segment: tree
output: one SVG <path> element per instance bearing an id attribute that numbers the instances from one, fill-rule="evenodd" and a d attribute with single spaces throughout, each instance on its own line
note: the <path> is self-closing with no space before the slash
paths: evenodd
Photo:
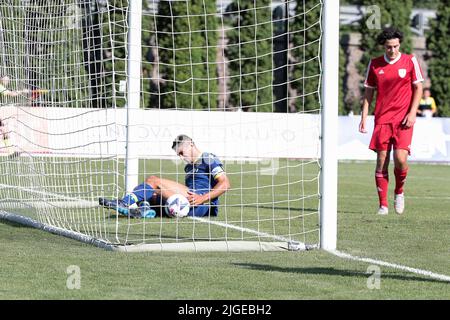
<path id="1" fill-rule="evenodd" d="M 289 48 L 288 17 L 287 3 L 277 6 L 273 11 L 273 70 L 273 84 L 274 108 L 276 112 L 287 112 L 290 108 L 289 101 L 289 62 L 294 62 L 291 55 L 289 55 Z"/>
<path id="2" fill-rule="evenodd" d="M 448 117 L 450 116 L 449 88 L 450 70 L 449 72 L 450 60 L 450 41 L 448 35 L 450 31 L 450 8 L 448 5 L 448 1 L 440 1 L 437 11 L 437 15 L 435 19 L 430 22 L 430 29 L 427 35 L 427 49 L 431 51 L 431 57 L 428 64 L 429 68 L 429 75 L 431 82 L 431 95 L 435 98 L 438 109 L 438 115 Z"/>
<path id="3" fill-rule="evenodd" d="M 339 108 L 339 114 L 342 115 L 347 114 L 351 111 L 353 111 L 353 108 L 345 103 L 346 89 L 345 84 L 346 74 L 347 56 L 344 49 L 342 45 L 340 45 L 339 48 L 339 104 L 338 102 Z"/>
<path id="4" fill-rule="evenodd" d="M 297 1 L 296 13 L 296 17 L 290 28 L 292 34 L 293 50 L 291 51 L 296 61 L 293 74 L 291 85 L 297 90 L 299 98 L 296 103 L 296 107 L 298 111 L 320 111 L 320 90 L 321 72 L 320 65 L 321 53 L 320 46 L 321 28 L 320 24 L 321 10 L 320 2 L 313 0 Z"/>
<path id="5" fill-rule="evenodd" d="M 239 12 L 233 20 L 232 27 L 227 34 L 229 42 L 227 47 L 226 54 L 229 60 L 230 84 L 230 100 L 231 104 L 245 111 L 260 111 L 269 112 L 273 111 L 273 95 L 272 91 L 273 77 L 272 19 L 271 0 L 238 1 L 234 0 L 232 4 L 233 12 Z"/>
<path id="6" fill-rule="evenodd" d="M 433 9 L 437 9 L 438 6 L 441 1 L 431 0 L 414 0 L 413 3 L 414 8 L 420 8 Z"/>
<path id="7" fill-rule="evenodd" d="M 142 78 L 141 85 L 141 108 L 160 108 L 158 97 L 159 93 L 155 85 L 159 79 L 152 79 L 153 69 L 158 67 L 155 63 L 153 53 L 155 50 L 154 44 L 155 34 L 155 30 L 154 13 L 150 12 L 149 1 L 143 1 L 142 6 L 143 13 L 142 16 L 142 40 L 141 38 L 142 46 L 142 62 L 141 66 L 142 70 L 141 77 Z"/>
<path id="8" fill-rule="evenodd" d="M 126 39 L 127 40 L 129 30 L 128 25 L 129 1 L 125 0 L 112 0 L 105 2 L 98 2 L 100 19 L 102 23 L 101 27 L 103 56 L 103 61 L 105 73 L 105 82 L 103 85 L 107 94 L 107 106 L 110 107 L 116 106 L 121 107 L 125 106 L 126 100 L 125 101 L 126 93 L 118 91 L 120 82 L 127 80 L 126 62 L 128 51 Z M 151 74 L 152 65 L 146 61 L 151 48 L 147 45 L 150 41 L 154 27 L 152 23 L 153 19 L 148 13 L 148 6 L 147 1 L 143 1 L 142 8 L 143 12 L 142 19 L 142 70 L 141 93 L 141 107 L 146 109 L 150 104 L 150 99 L 149 95 L 150 87 L 150 79 L 147 75 Z"/>
<path id="9" fill-rule="evenodd" d="M 79 3 L 83 12 L 83 18 L 81 22 L 82 30 L 82 50 L 85 69 L 89 78 L 90 98 L 90 104 L 95 108 L 106 108 L 106 90 L 104 81 L 105 73 L 103 58 L 102 27 L 101 15 L 98 4 L 89 0 L 81 0 Z"/>
<path id="10" fill-rule="evenodd" d="M 60 1 L 52 0 L 45 1 L 33 0 L 26 1 L 16 0 L 10 0 L 7 6 L 8 10 L 0 10 L 1 29 L 7 32 L 1 32 L 1 56 L 2 72 L 6 72 L 10 77 L 20 88 L 35 89 L 48 89 L 52 91 L 52 95 L 43 96 L 37 101 L 34 94 L 30 99 L 22 95 L 16 99 L 23 100 L 19 102 L 25 104 L 31 101 L 34 106 L 43 103 L 50 103 L 55 106 L 75 107 L 85 103 L 93 95 L 90 91 L 89 76 L 84 66 L 82 39 L 82 29 L 78 27 L 74 14 L 68 9 L 74 7 L 73 3 L 61 5 Z"/>
<path id="11" fill-rule="evenodd" d="M 410 53 L 412 48 L 410 25 L 410 17 L 412 10 L 412 0 L 403 0 L 400 6 L 398 2 L 390 0 L 378 0 L 375 2 L 372 0 L 361 0 L 361 4 L 366 6 L 366 13 L 360 21 L 360 27 L 361 37 L 360 49 L 364 52 L 359 64 L 358 69 L 363 76 L 365 73 L 370 59 L 375 57 L 380 56 L 384 53 L 383 47 L 376 43 L 376 39 L 382 28 L 389 26 L 396 27 L 403 32 L 404 36 L 400 51 Z"/>
<path id="12" fill-rule="evenodd" d="M 158 14 L 156 21 L 157 29 L 156 33 L 161 75 L 166 82 L 160 86 L 161 102 L 161 108 L 212 109 L 217 108 L 217 80 L 216 55 L 218 22 L 216 16 L 216 1 L 192 0 L 188 1 L 159 1 Z"/>

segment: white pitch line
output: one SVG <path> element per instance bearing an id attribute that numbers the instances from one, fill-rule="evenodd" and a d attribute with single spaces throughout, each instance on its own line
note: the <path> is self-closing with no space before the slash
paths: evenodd
<path id="1" fill-rule="evenodd" d="M 352 255 L 336 250 L 328 250 L 326 251 L 341 258 L 343 258 L 388 267 L 405 271 L 429 277 L 438 280 L 450 282 L 450 276 L 439 274 L 426 270 L 414 268 L 369 258 L 364 258 Z M 280 236 L 273 235 L 251 229 L 241 227 L 230 224 L 197 217 L 189 217 L 190 219 L 201 222 L 220 226 L 256 235 L 262 237 L 266 237 L 285 242 L 292 243 L 290 239 Z M 76 199 L 61 195 L 48 193 L 31 189 L 20 187 L 14 187 L 25 191 L 34 192 L 38 194 L 44 194 L 58 196 L 64 199 L 65 198 L 72 200 L 81 201 L 92 204 L 93 203 L 89 201 Z M 294 241 L 297 250 L 306 250 L 316 248 L 316 246 Z M 7 186 L 1 184 L 0 186 Z"/>
<path id="2" fill-rule="evenodd" d="M 207 219 L 198 217 L 187 217 L 195 221 L 198 221 L 204 223 L 216 225 L 222 227 L 236 230 L 256 235 L 262 237 L 272 238 L 272 239 L 288 243 L 296 246 L 296 250 L 308 250 L 316 247 L 313 245 L 308 245 L 304 243 L 298 241 L 294 241 L 290 239 L 280 236 L 278 236 L 259 231 L 247 228 L 241 227 L 226 223 Z"/>
<path id="3" fill-rule="evenodd" d="M 61 194 L 47 192 L 29 188 L 25 188 L 25 187 L 0 184 L 1 189 L 2 188 L 9 188 L 18 190 L 34 194 L 41 195 L 42 195 L 46 197 L 54 197 L 63 200 L 80 203 L 79 204 L 79 206 L 84 207 L 95 207 L 99 206 L 97 202 L 80 199 L 75 198 L 71 197 Z M 63 203 L 65 202 L 61 202 L 59 203 Z"/>
<path id="4" fill-rule="evenodd" d="M 296 250 L 306 250 L 311 249 L 317 246 L 311 245 L 307 245 L 301 242 L 292 240 L 281 236 L 272 235 L 267 233 L 262 232 L 251 229 L 241 227 L 226 223 L 211 220 L 198 217 L 188 217 L 190 219 L 204 223 L 212 224 L 227 228 L 236 230 L 256 235 L 262 237 L 271 238 L 275 240 L 285 242 L 289 245 Z M 18 186 L 11 186 L 0 184 L 0 187 L 7 187 L 24 191 L 41 195 L 48 196 L 54 196 L 66 200 L 81 202 L 87 206 L 91 206 L 93 205 L 97 206 L 99 205 L 91 201 L 83 200 L 70 197 L 63 195 L 46 192 Z"/>
<path id="5" fill-rule="evenodd" d="M 377 265 L 383 266 L 413 273 L 439 280 L 444 281 L 450 282 L 450 276 L 441 274 L 438 274 L 427 270 L 419 269 L 401 265 L 374 259 L 355 256 L 336 250 L 328 250 L 326 251 L 341 258 L 349 259 L 351 260 L 364 262 Z"/>

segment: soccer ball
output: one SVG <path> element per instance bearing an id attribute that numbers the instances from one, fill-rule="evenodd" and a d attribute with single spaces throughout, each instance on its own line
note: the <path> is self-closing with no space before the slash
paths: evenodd
<path id="1" fill-rule="evenodd" d="M 179 194 L 174 194 L 167 199 L 166 204 L 165 210 L 168 216 L 173 217 L 180 218 L 185 217 L 188 215 L 190 208 L 188 200 L 183 195 Z"/>

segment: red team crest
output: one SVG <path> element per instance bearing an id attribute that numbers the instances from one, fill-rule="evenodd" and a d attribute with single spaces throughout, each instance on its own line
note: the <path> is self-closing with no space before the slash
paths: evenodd
<path id="1" fill-rule="evenodd" d="M 412 84 L 424 81 L 423 80 L 422 72 L 417 60 L 413 55 L 405 54 L 401 53 L 395 60 L 390 61 L 385 55 L 371 60 L 368 67 L 365 83 L 365 87 L 376 88 L 377 92 L 377 99 L 375 109 L 375 124 L 396 123 L 402 122 L 409 110 L 413 95 Z"/>

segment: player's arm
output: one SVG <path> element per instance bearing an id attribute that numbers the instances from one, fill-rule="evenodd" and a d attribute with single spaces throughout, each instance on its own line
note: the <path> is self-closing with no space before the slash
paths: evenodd
<path id="1" fill-rule="evenodd" d="M 202 195 L 196 194 L 188 190 L 188 198 L 190 205 L 195 206 L 210 202 L 211 200 L 216 198 L 220 196 L 226 192 L 231 186 L 229 179 L 224 171 L 222 173 L 214 178 L 217 182 L 215 186 L 209 192 Z"/>
<path id="2" fill-rule="evenodd" d="M 367 68 L 366 77 L 364 83 L 365 90 L 361 113 L 361 120 L 359 126 L 359 131 L 362 133 L 367 133 L 366 126 L 366 122 L 370 106 L 372 102 L 373 96 L 377 86 L 377 80 L 375 72 L 372 66 L 372 59 Z"/>
<path id="3" fill-rule="evenodd" d="M 362 133 L 367 133 L 366 126 L 366 122 L 369 110 L 370 105 L 371 105 L 375 89 L 375 88 L 370 87 L 366 87 L 365 90 L 361 113 L 361 120 L 359 126 L 359 131 Z"/>
<path id="4" fill-rule="evenodd" d="M 417 111 L 419 106 L 420 102 L 423 92 L 423 87 L 421 82 L 417 82 L 413 84 L 413 96 L 409 111 L 402 123 L 402 125 L 408 128 L 413 126 L 416 120 Z"/>

